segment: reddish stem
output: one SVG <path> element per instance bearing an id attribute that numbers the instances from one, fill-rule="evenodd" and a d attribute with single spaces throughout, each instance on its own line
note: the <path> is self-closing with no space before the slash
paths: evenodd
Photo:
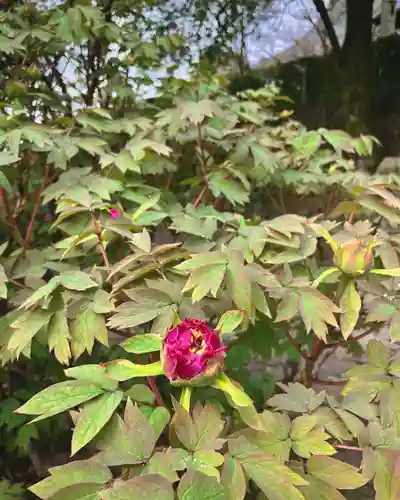
<path id="1" fill-rule="evenodd" d="M 348 450 L 353 451 L 357 451 L 362 452 L 363 450 L 362 448 L 353 446 L 341 445 L 336 445 L 335 448 L 340 449 Z"/>
<path id="2" fill-rule="evenodd" d="M 44 189 L 47 184 L 49 175 L 49 168 L 50 167 L 46 166 L 45 173 L 41 184 L 39 188 L 37 189 L 35 202 L 32 214 L 29 223 L 23 244 L 25 249 L 28 248 L 30 240 L 32 235 L 33 229 L 38 213 L 40 209 L 41 200 L 41 196 Z"/>
<path id="3" fill-rule="evenodd" d="M 197 209 L 199 204 L 202 199 L 208 188 L 207 186 L 204 186 L 202 190 L 196 199 L 194 203 L 194 208 L 196 208 Z"/>
<path id="4" fill-rule="evenodd" d="M 91 217 L 96 236 L 97 236 L 98 241 L 101 253 L 102 253 L 103 259 L 106 266 L 106 267 L 110 269 L 110 264 L 105 247 L 102 235 L 101 227 L 99 222 L 93 212 L 91 212 Z"/>
<path id="5" fill-rule="evenodd" d="M 147 379 L 150 388 L 154 394 L 156 402 L 159 407 L 165 407 L 165 404 L 160 392 L 157 386 L 155 377 L 153 376 L 148 376 Z"/>
<path id="6" fill-rule="evenodd" d="M 347 383 L 347 380 L 339 381 L 325 380 L 314 378 L 310 380 L 312 381 L 311 382 L 316 384 L 332 386 L 343 385 Z"/>
<path id="7" fill-rule="evenodd" d="M 8 224 L 13 230 L 16 239 L 19 243 L 23 244 L 23 239 L 18 227 L 10 206 L 7 193 L 4 189 L 0 189 L 0 202 L 3 207 L 4 212 L 6 220 Z"/>
<path id="8" fill-rule="evenodd" d="M 309 361 L 309 357 L 307 355 L 296 342 L 294 338 L 291 335 L 289 331 L 285 328 L 281 327 L 284 333 L 289 341 L 296 350 L 304 360 Z"/>

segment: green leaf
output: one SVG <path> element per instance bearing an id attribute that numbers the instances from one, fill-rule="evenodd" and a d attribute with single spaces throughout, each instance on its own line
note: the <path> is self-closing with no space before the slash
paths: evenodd
<path id="1" fill-rule="evenodd" d="M 243 470 L 239 462 L 228 454 L 226 454 L 224 458 L 224 465 L 222 469 L 221 480 L 225 490 L 225 495 L 226 500 L 242 500 L 245 498 L 246 490 L 247 485 Z"/>
<path id="2" fill-rule="evenodd" d="M 361 475 L 355 467 L 330 457 L 322 456 L 312 456 L 307 463 L 307 473 L 321 480 L 334 488 L 341 489 L 356 489 L 361 487 L 368 482 L 368 479 Z"/>
<path id="3" fill-rule="evenodd" d="M 226 264 L 218 264 L 216 265 L 204 266 L 193 271 L 184 287 L 183 292 L 193 289 L 192 296 L 192 301 L 197 302 L 204 298 L 209 293 L 211 293 L 213 297 L 216 297 L 226 272 Z"/>
<path id="4" fill-rule="evenodd" d="M 252 308 L 252 292 L 250 279 L 244 264 L 244 259 L 242 254 L 238 251 L 232 251 L 229 257 L 229 261 L 226 274 L 226 279 L 228 291 L 238 309 L 246 311 L 250 316 Z"/>
<path id="5" fill-rule="evenodd" d="M 303 493 L 306 500 L 347 500 L 339 491 L 320 480 L 310 475 L 305 476 L 310 485 L 307 486 L 302 486 L 298 489 Z"/>
<path id="6" fill-rule="evenodd" d="M 51 317 L 51 313 L 40 309 L 37 309 L 32 311 L 28 311 L 23 314 L 11 324 L 11 328 L 15 330 L 8 343 L 8 349 L 15 352 L 18 357 L 24 349 L 29 345 L 34 337 L 49 321 Z"/>
<path id="7" fill-rule="evenodd" d="M 227 311 L 221 316 L 216 328 L 217 331 L 219 331 L 221 335 L 228 333 L 232 333 L 242 322 L 245 316 L 243 311 L 237 310 L 233 310 L 231 311 Z"/>
<path id="8" fill-rule="evenodd" d="M 338 268 L 334 267 L 330 267 L 321 273 L 315 281 L 314 281 L 312 286 L 316 289 L 319 285 L 321 283 L 330 276 L 332 279 L 332 275 L 337 274 L 338 276 L 342 273 L 341 272 Z"/>
<path id="9" fill-rule="evenodd" d="M 370 272 L 370 273 L 383 276 L 398 277 L 400 277 L 400 266 L 399 268 L 391 269 L 372 269 Z"/>
<path id="10" fill-rule="evenodd" d="M 391 359 L 390 355 L 390 351 L 389 347 L 380 342 L 376 340 L 370 340 L 367 347 L 367 352 L 368 360 L 372 365 L 378 366 L 386 370 L 388 367 Z"/>
<path id="11" fill-rule="evenodd" d="M 112 475 L 108 467 L 94 460 L 84 460 L 72 462 L 62 466 L 50 468 L 49 471 L 51 475 L 40 482 L 29 488 L 29 490 L 41 499 L 47 499 L 51 498 L 59 491 L 69 486 L 77 488 L 80 484 L 87 486 L 91 484 L 103 485 L 112 479 Z M 62 497 L 66 499 L 69 497 Z"/>
<path id="12" fill-rule="evenodd" d="M 151 499 L 156 500 L 174 500 L 174 494 L 172 486 L 166 478 L 157 474 L 145 474 L 145 475 L 132 478 L 126 481 L 115 482 L 113 487 L 102 492 L 101 495 L 102 500 L 147 500 Z"/>
<path id="13" fill-rule="evenodd" d="M 14 163 L 19 160 L 19 157 L 13 153 L 5 150 L 0 152 L 0 166 L 10 165 L 10 164 Z"/>
<path id="14" fill-rule="evenodd" d="M 216 478 L 204 475 L 199 472 L 188 470 L 182 477 L 178 487 L 177 494 L 178 500 L 223 500 L 225 497 L 224 487 L 219 482 Z"/>
<path id="15" fill-rule="evenodd" d="M 356 289 L 355 282 L 350 279 L 346 286 L 340 301 L 341 316 L 340 320 L 341 332 L 344 338 L 347 339 L 353 331 L 357 323 L 359 316 L 361 308 L 361 299 Z"/>
<path id="16" fill-rule="evenodd" d="M 300 440 L 306 436 L 317 424 L 317 418 L 314 416 L 305 415 L 295 418 L 292 423 L 291 436 L 292 440 Z"/>
<path id="17" fill-rule="evenodd" d="M 108 346 L 108 334 L 104 316 L 99 314 L 95 313 L 91 307 L 87 306 L 85 308 L 79 311 L 71 325 L 71 338 L 72 336 L 71 346 L 75 359 L 82 355 L 85 350 L 90 354 L 92 351 L 95 338 L 104 345 Z"/>
<path id="18" fill-rule="evenodd" d="M 3 172 L 0 171 L 0 188 L 2 188 L 10 194 L 12 194 L 12 187 L 9 181 Z"/>
<path id="19" fill-rule="evenodd" d="M 60 284 L 69 290 L 82 291 L 98 286 L 98 284 L 91 279 L 87 274 L 81 271 L 71 271 L 64 273 L 59 276 L 60 280 Z"/>
<path id="20" fill-rule="evenodd" d="M 100 395 L 103 391 L 99 385 L 80 380 L 74 381 L 64 381 L 49 387 L 40 392 L 34 396 L 25 404 L 15 411 L 16 413 L 32 415 L 44 415 L 47 417 L 54 415 L 75 407 Z"/>
<path id="21" fill-rule="evenodd" d="M 162 341 L 160 336 L 155 334 L 138 334 L 123 342 L 121 345 L 127 352 L 132 353 L 140 354 L 153 352 L 160 351 L 161 347 Z"/>
<path id="22" fill-rule="evenodd" d="M 79 415 L 78 421 L 74 430 L 72 438 L 71 451 L 71 456 L 75 455 L 76 453 L 93 439 L 107 423 L 122 400 L 124 392 L 120 391 L 105 393 L 93 400 L 85 404 Z"/>
<path id="23" fill-rule="evenodd" d="M 149 422 L 153 430 L 155 440 L 159 440 L 158 439 L 169 422 L 171 417 L 169 412 L 167 408 L 161 407 L 155 407 L 152 412 L 148 419 Z"/>
<path id="24" fill-rule="evenodd" d="M 338 326 L 334 314 L 340 312 L 339 308 L 328 298 L 317 290 L 312 288 L 303 288 L 298 289 L 299 297 L 299 310 L 308 333 L 313 330 L 318 337 L 325 340 L 327 335 L 327 324 L 337 327 Z"/>
<path id="25" fill-rule="evenodd" d="M 107 375 L 111 378 L 120 382 L 128 380 L 132 378 L 139 377 L 155 376 L 160 375 L 164 373 L 163 368 L 161 362 L 157 362 L 150 364 L 145 365 L 135 364 L 127 360 L 119 360 L 111 361 L 105 365 Z"/>
<path id="26" fill-rule="evenodd" d="M 105 367 L 101 365 L 90 364 L 92 365 L 85 365 L 69 368 L 63 371 L 68 378 L 73 378 L 77 380 L 84 380 L 95 383 L 102 387 L 105 390 L 110 391 L 114 391 L 118 388 L 118 383 L 107 376 Z"/>
<path id="27" fill-rule="evenodd" d="M 284 498 L 288 500 L 304 500 L 303 496 L 295 486 L 299 486 L 308 484 L 303 478 L 281 463 L 263 453 L 245 453 L 237 457 L 241 464 L 247 477 L 253 480 L 257 485 L 261 489 L 268 499 L 277 500 Z"/>
<path id="28" fill-rule="evenodd" d="M 58 361 L 63 364 L 68 364 L 71 356 L 71 353 L 69 341 L 71 338 L 68 325 L 66 313 L 66 309 L 60 309 L 53 314 L 50 320 L 48 328 L 48 346 L 50 352 L 54 351 L 54 354 Z"/>
<path id="29" fill-rule="evenodd" d="M 101 446 L 102 451 L 96 456 L 100 461 L 110 466 L 132 465 L 146 462 L 152 454 L 156 443 L 156 439 L 152 425 L 137 406 L 132 404 L 132 401 L 128 399 L 125 410 L 124 423 L 117 417 L 115 421 L 110 421 L 111 426 L 110 433 L 106 438 Z"/>
<path id="30" fill-rule="evenodd" d="M 155 401 L 155 396 L 149 387 L 143 384 L 134 384 L 130 389 L 126 391 L 126 395 L 136 402 L 148 404 L 153 405 Z"/>
<path id="31" fill-rule="evenodd" d="M 398 311 L 396 304 L 383 300 L 377 300 L 373 302 L 373 303 L 370 311 L 366 320 L 366 322 L 384 322 L 389 321 L 392 316 Z"/>
<path id="32" fill-rule="evenodd" d="M 57 288 L 60 283 L 60 278 L 56 277 L 50 280 L 47 284 L 41 287 L 32 294 L 21 306 L 23 308 L 28 308 L 37 304 L 41 300 L 46 298 Z"/>
<path id="33" fill-rule="evenodd" d="M 224 424 L 220 414 L 216 408 L 208 404 L 203 407 L 197 403 L 193 411 L 193 419 L 189 414 L 179 403 L 174 402 L 175 414 L 172 420 L 173 427 L 179 440 L 189 451 L 210 450 L 220 449 L 225 441 L 218 437 L 222 430 Z"/>

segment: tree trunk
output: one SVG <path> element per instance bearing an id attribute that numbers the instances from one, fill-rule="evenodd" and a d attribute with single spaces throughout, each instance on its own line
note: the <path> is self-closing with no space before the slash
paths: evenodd
<path id="1" fill-rule="evenodd" d="M 346 0 L 347 12 L 347 22 L 346 33 L 341 56 L 341 65 L 343 73 L 343 82 L 344 108 L 346 119 L 345 127 L 348 133 L 355 135 L 371 132 L 371 124 L 372 120 L 371 111 L 370 94 L 372 67 L 372 57 L 373 53 L 372 38 L 373 0 Z"/>

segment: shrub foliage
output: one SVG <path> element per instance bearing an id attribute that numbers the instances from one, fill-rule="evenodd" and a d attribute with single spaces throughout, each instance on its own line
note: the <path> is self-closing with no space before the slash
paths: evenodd
<path id="1" fill-rule="evenodd" d="M 1 247 L 0 284 L 3 314 L 0 321 L 0 355 L 4 380 L 19 380 L 16 389 L 4 383 L 0 417 L 6 452 L 31 455 L 32 445 L 72 429 L 70 462 L 49 469 L 49 475 L 29 488 L 37 498 L 57 500 L 120 500 L 152 497 L 158 500 L 245 499 L 340 500 L 343 490 L 358 489 L 372 479 L 378 499 L 396 498 L 399 489 L 396 464 L 400 443 L 400 364 L 387 343 L 370 340 L 366 349 L 367 361 L 345 373 L 341 397 L 318 391 L 318 369 L 326 354 L 340 347 L 360 353 L 360 340 L 385 325 L 393 342 L 400 340 L 399 276 L 399 180 L 396 176 L 372 177 L 355 169 L 356 156 L 370 154 L 374 141 L 371 137 L 352 138 L 340 130 L 305 130 L 281 104 L 285 102 L 274 86 L 230 95 L 223 78 L 193 70 L 189 82 L 169 76 L 159 82 L 159 94 L 150 100 L 139 96 L 150 71 L 166 65 L 183 53 L 183 42 L 176 34 L 155 36 L 150 42 L 138 34 L 141 17 L 120 2 L 94 6 L 80 3 L 39 10 L 29 4 L 1 15 L 0 50 L 4 63 L 0 141 Z M 186 319 L 199 319 L 220 335 L 227 352 L 223 363 L 201 380 L 176 380 L 166 377 L 167 334 Z M 270 374 L 257 372 L 251 362 L 283 356 L 299 363 L 298 377 L 274 389 Z M 319 196 L 326 200 L 326 211 L 309 216 L 288 213 L 284 199 L 287 193 L 300 197 Z M 354 467 L 334 456 L 343 448 L 359 452 L 361 467 Z M 5 480 L 0 486 L 11 499 L 20 491 Z M 270 206 L 281 212 L 275 217 L 264 216 Z"/>

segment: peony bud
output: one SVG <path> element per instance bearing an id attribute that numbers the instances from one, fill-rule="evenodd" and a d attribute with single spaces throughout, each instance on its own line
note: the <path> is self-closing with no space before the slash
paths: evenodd
<path id="1" fill-rule="evenodd" d="M 163 341 L 161 356 L 165 373 L 172 383 L 176 385 L 205 385 L 215 378 L 218 373 L 223 366 L 226 349 L 218 332 L 209 327 L 206 323 L 196 319 L 185 319 L 173 329 L 169 331 Z"/>
<path id="2" fill-rule="evenodd" d="M 120 210 L 116 209 L 117 208 L 113 208 L 109 210 L 109 213 L 114 220 L 119 218 L 121 214 Z"/>
<path id="3" fill-rule="evenodd" d="M 354 239 L 349 241 L 342 243 L 335 252 L 333 260 L 336 266 L 340 268 L 344 273 L 353 276 L 360 276 L 372 268 L 374 259 L 372 249 L 364 245 L 363 241 L 356 239 Z"/>

